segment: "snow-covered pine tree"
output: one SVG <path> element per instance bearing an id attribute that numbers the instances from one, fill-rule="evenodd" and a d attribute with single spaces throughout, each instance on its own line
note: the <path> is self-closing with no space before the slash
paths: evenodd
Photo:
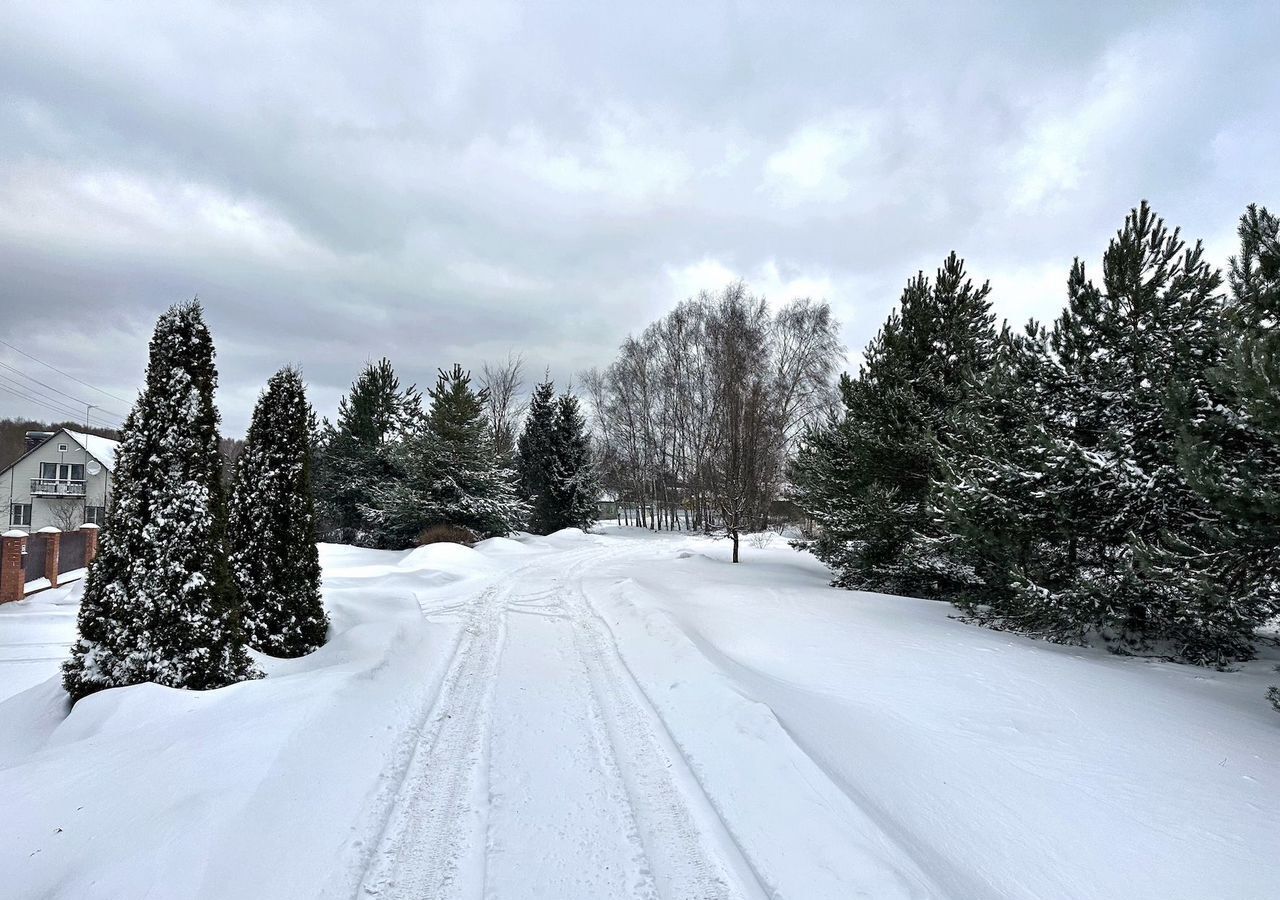
<path id="1" fill-rule="evenodd" d="M 1033 320 L 1021 332 L 1003 328 L 992 370 L 975 382 L 968 398 L 956 409 L 951 423 L 952 435 L 943 455 L 944 478 L 939 482 L 938 505 L 951 535 L 953 556 L 971 567 L 976 578 L 955 597 L 959 606 L 979 621 L 1059 640 L 1079 639 L 1087 625 L 1080 620 L 1078 607 L 1064 603 L 1060 591 L 1075 581 L 1074 547 L 1077 536 L 1101 528 L 1108 513 L 1092 492 L 1101 484 L 1097 461 L 1073 445 L 1061 445 L 1052 439 L 1068 429 L 1075 415 L 1067 402 L 1060 369 L 1049 350 L 1047 330 Z"/>
<path id="2" fill-rule="evenodd" d="M 935 490 L 942 473 L 942 449 L 950 439 L 950 418 L 975 379 L 983 377 L 994 359 L 996 336 L 986 285 L 974 286 L 954 252 L 944 262 L 932 284 L 921 272 L 907 284 L 899 305 L 867 347 L 858 379 L 841 379 L 842 417 L 806 436 L 791 470 L 794 500 L 818 525 L 819 534 L 811 547 L 834 570 L 836 585 L 925 596 L 951 596 L 973 574 L 949 555 L 950 543 L 935 509 Z"/>
<path id="3" fill-rule="evenodd" d="M 311 479 L 311 439 L 316 425 L 300 372 L 287 366 L 271 377 L 255 408 L 245 445 L 237 461 L 229 519 L 232 570 L 242 597 L 242 614 L 247 641 L 255 649 L 277 657 L 299 657 L 324 645 L 329 622 L 320 597 L 320 574 Z"/>
<path id="4" fill-rule="evenodd" d="M 581 412 L 578 399 L 570 393 L 564 393 L 557 400 L 554 427 L 554 463 L 552 494 L 555 498 L 556 520 L 551 523 L 551 531 L 572 527 L 587 530 L 595 523 L 600 486 L 596 474 L 587 424 Z"/>
<path id="5" fill-rule="evenodd" d="M 557 529 L 556 499 L 552 490 L 555 460 L 557 402 L 553 383 L 548 380 L 535 386 L 522 430 L 517 440 L 516 462 L 521 496 L 530 508 L 528 527 L 534 534 L 547 534 Z"/>
<path id="6" fill-rule="evenodd" d="M 79 636 L 64 667 L 64 685 L 74 701 L 102 689 L 147 682 L 182 688 L 209 690 L 255 676 L 244 646 L 237 592 L 228 563 L 225 507 L 218 442 L 219 416 L 213 401 L 216 382 L 213 345 L 197 301 L 173 306 L 159 318 L 151 343 L 145 387 L 127 418 L 113 479 L 112 513 L 102 535 L 99 556 L 90 570 L 78 619 Z"/>
<path id="7" fill-rule="evenodd" d="M 415 386 L 402 389 L 390 361 L 385 358 L 367 365 L 354 382 L 350 391 L 340 402 L 336 425 L 325 422 L 317 441 L 315 491 L 321 535 L 327 540 L 370 547 L 404 546 L 396 537 L 382 532 L 378 524 L 383 518 L 376 499 L 405 477 L 396 448 L 406 434 L 416 426 L 422 414 L 421 397 Z"/>
<path id="8" fill-rule="evenodd" d="M 440 370 L 435 387 L 429 391 L 432 406 L 420 425 L 398 448 L 399 465 L 406 474 L 402 481 L 388 485 L 379 505 L 383 511 L 379 524 L 399 546 L 411 546 L 426 529 L 439 525 L 461 526 L 483 537 L 505 535 L 523 525 L 529 510 L 515 492 L 516 473 L 502 466 L 486 419 L 485 392 L 472 389 L 469 374 L 456 364 L 450 371 Z"/>
<path id="9" fill-rule="evenodd" d="M 1175 447 L 1184 475 L 1211 510 L 1198 515 L 1191 529 L 1166 534 L 1163 543 L 1147 548 L 1147 561 L 1155 576 L 1168 585 L 1175 602 L 1170 627 L 1184 657 L 1213 665 L 1252 657 L 1255 628 L 1280 613 L 1280 327 L 1280 218 L 1251 205 L 1239 224 L 1240 253 L 1231 260 L 1229 275 L 1231 294 L 1224 320 L 1222 364 L 1209 372 L 1208 384 L 1194 380 L 1177 385 L 1170 411 L 1174 421 L 1185 423 Z"/>
<path id="10" fill-rule="evenodd" d="M 1200 244 L 1190 247 L 1143 203 L 1131 212 L 1104 255 L 1102 288 L 1087 279 L 1083 262 L 1075 261 L 1068 282 L 1068 306 L 1048 336 L 1056 367 L 1046 372 L 1061 415 L 1047 428 L 1040 464 L 1026 469 L 1026 479 L 1057 515 L 1062 527 L 1039 550 L 1045 558 L 1065 563 L 1022 573 L 1016 588 L 1023 609 L 1039 622 L 1057 620 L 1057 638 L 1072 639 L 1092 629 L 1134 647 L 1176 638 L 1179 600 L 1166 579 L 1140 564 L 1139 550 L 1167 534 L 1184 534 L 1205 514 L 1205 504 L 1195 495 L 1177 463 L 1177 427 L 1168 414 L 1169 391 L 1177 385 L 1203 391 L 1219 353 L 1220 275 L 1204 261 Z"/>

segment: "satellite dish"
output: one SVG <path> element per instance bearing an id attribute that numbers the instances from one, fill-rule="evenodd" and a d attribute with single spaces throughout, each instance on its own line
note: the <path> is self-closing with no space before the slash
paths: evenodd
<path id="1" fill-rule="evenodd" d="M 86 469 L 88 474 L 96 476 L 102 470 L 100 465 L 96 460 L 92 460 L 87 463 Z"/>

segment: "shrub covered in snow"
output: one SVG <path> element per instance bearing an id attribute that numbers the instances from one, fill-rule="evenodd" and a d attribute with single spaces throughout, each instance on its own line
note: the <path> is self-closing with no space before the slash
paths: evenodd
<path id="1" fill-rule="evenodd" d="M 274 656 L 295 657 L 311 652 L 324 644 L 329 623 L 320 598 L 320 568 L 316 543 L 315 515 L 311 484 L 311 438 L 315 424 L 300 372 L 288 366 L 272 376 L 254 411 L 244 448 L 237 460 L 230 517 L 231 566 L 243 601 L 243 616 L 248 642 L 256 649 Z"/>
<path id="2" fill-rule="evenodd" d="M 64 667 L 64 684 L 74 701 L 101 689 L 145 682 L 195 689 L 215 688 L 254 676 L 243 641 L 238 596 L 226 553 L 226 506 L 222 488 L 218 432 L 219 416 L 213 401 L 216 379 L 213 345 L 198 302 L 175 305 L 159 318 L 151 343 L 145 387 L 126 419 L 114 473 L 113 510 L 101 538 L 99 556 L 89 570 L 78 622 L 78 638 Z"/>

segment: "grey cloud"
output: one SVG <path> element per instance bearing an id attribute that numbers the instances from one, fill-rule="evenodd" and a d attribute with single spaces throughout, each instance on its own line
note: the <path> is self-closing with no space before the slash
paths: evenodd
<path id="1" fill-rule="evenodd" d="M 853 351 L 875 331 L 906 278 L 956 248 L 994 285 L 1001 315 L 1052 314 L 1072 255 L 1095 261 L 1128 207 L 1147 196 L 1167 218 L 1225 255 L 1235 217 L 1248 201 L 1278 203 L 1279 25 L 1272 4 L 957 4 L 550 4 L 545 10 L 519 3 L 328 5 L 300 4 L 17 4 L 0 10 L 0 313 L 14 342 L 118 393 L 137 385 L 150 321 L 167 303 L 199 293 L 217 332 L 227 430 L 243 430 L 257 386 L 281 363 L 301 363 L 326 414 L 364 360 L 385 354 L 417 382 L 456 358 L 472 367 L 513 347 L 564 381 L 580 367 L 607 361 L 622 337 L 665 309 L 700 271 L 771 279 L 774 289 L 821 284 L 840 313 Z M 117 347 L 92 353 L 103 318 Z M 75 341 L 41 333 L 50 317 Z"/>

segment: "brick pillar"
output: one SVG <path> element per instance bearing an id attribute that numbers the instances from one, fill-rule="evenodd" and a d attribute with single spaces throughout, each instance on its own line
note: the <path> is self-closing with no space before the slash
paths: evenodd
<path id="1" fill-rule="evenodd" d="M 56 587 L 58 582 L 60 545 L 61 530 L 51 527 L 40 529 L 39 534 L 47 540 L 46 549 L 44 577 L 49 581 L 51 587 Z"/>
<path id="2" fill-rule="evenodd" d="M 89 523 L 85 523 L 80 529 L 84 536 L 84 563 L 86 568 L 90 566 L 96 557 L 98 550 L 99 526 Z"/>
<path id="3" fill-rule="evenodd" d="M 24 554 L 27 537 L 25 533 L 20 531 L 10 531 L 0 537 L 0 603 L 22 600 L 25 592 Z"/>

